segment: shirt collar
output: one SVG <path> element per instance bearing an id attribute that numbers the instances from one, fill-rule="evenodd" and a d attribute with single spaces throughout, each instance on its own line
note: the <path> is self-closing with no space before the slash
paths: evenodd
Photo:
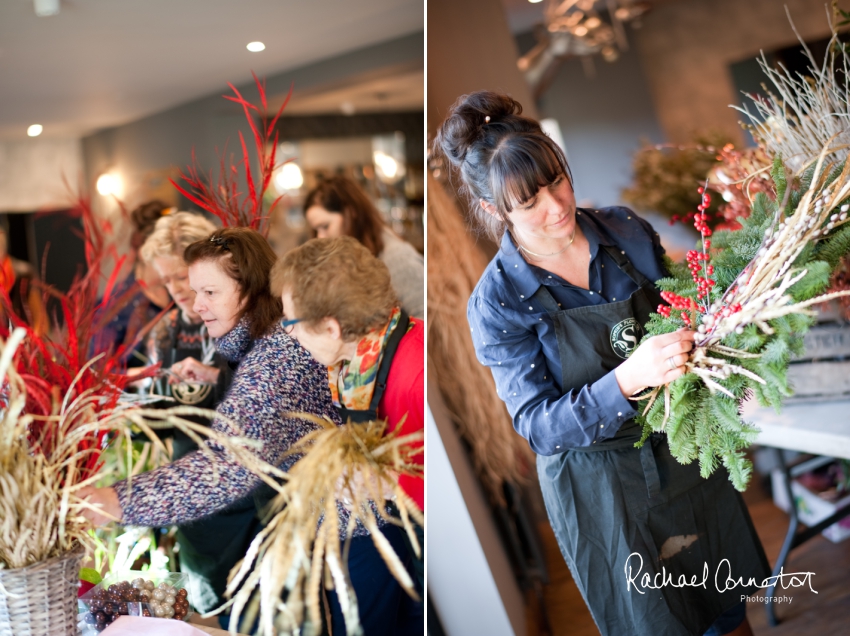
<path id="1" fill-rule="evenodd" d="M 523 257 L 507 230 L 503 235 L 500 246 L 499 258 L 503 272 L 521 298 L 527 299 L 531 297 L 543 283 L 544 277 L 543 269 L 529 264 Z M 578 208 L 576 218 L 589 244 L 591 262 L 596 258 L 600 246 L 605 245 L 614 246 L 615 244 L 605 229 L 594 216 L 595 210 L 582 208 Z"/>

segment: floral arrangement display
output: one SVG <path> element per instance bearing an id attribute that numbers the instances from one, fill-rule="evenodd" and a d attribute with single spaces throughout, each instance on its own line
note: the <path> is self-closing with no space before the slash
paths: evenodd
<path id="1" fill-rule="evenodd" d="M 748 214 L 739 216 L 740 230 L 712 232 L 706 223 L 711 196 L 702 189 L 694 223 L 701 235 L 700 248 L 689 253 L 686 264 L 667 263 L 672 276 L 657 282 L 668 305 L 660 306 L 647 325 L 647 337 L 687 326 L 698 331 L 685 375 L 670 384 L 637 398 L 646 401 L 638 418 L 644 427 L 644 440 L 652 431 L 665 431 L 672 454 L 685 464 L 698 458 L 703 476 L 708 477 L 722 461 L 736 489 L 745 489 L 752 468 L 743 453 L 758 431 L 741 420 L 740 403 L 753 393 L 762 404 L 778 408 L 791 391 L 786 377 L 790 355 L 801 353 L 802 335 L 813 322 L 813 305 L 850 294 L 848 290 L 827 291 L 833 273 L 850 250 L 850 167 L 846 142 L 847 75 L 840 82 L 833 70 L 838 59 L 848 69 L 848 54 L 835 35 L 820 71 L 812 59 L 813 82 L 791 76 L 787 71 L 764 68 L 782 98 L 757 102 L 763 120 L 755 125 L 763 153 L 773 158 L 771 173 L 773 198 L 764 189 L 753 196 Z M 830 122 L 834 122 L 838 132 L 829 133 Z"/>
<path id="2" fill-rule="evenodd" d="M 707 173 L 719 163 L 718 150 L 729 143 L 728 139 L 719 135 L 706 135 L 695 139 L 693 143 L 680 145 L 656 145 L 645 143 L 634 155 L 632 168 L 634 177 L 631 186 L 623 190 L 621 194 L 623 201 L 639 211 L 654 211 L 670 219 L 671 224 L 679 221 L 688 222 L 693 220 L 696 208 L 700 203 L 700 197 L 694 186 L 703 182 Z M 724 218 L 718 212 L 720 201 L 711 203 L 705 212 L 712 227 Z"/>
<path id="3" fill-rule="evenodd" d="M 301 415 L 320 425 L 320 429 L 304 437 L 290 449 L 289 454 L 305 453 L 291 468 L 268 512 L 269 523 L 255 539 L 239 569 L 231 574 L 227 592 L 233 595 L 230 629 L 235 630 L 240 622 L 251 626 L 259 616 L 259 634 L 267 636 L 282 634 L 316 635 L 321 633 L 320 588 L 336 589 L 349 634 L 361 633 L 356 597 L 351 586 L 347 568 L 347 543 L 340 547 L 340 535 L 349 538 L 357 522 L 364 525 L 393 575 L 411 596 L 417 597 L 413 582 L 404 565 L 378 527 L 379 518 L 403 528 L 418 555 L 422 551 L 412 524 L 424 525 L 424 519 L 416 504 L 398 485 L 399 474 L 422 477 L 422 466 L 413 459 L 419 449 L 410 445 L 423 439 L 422 431 L 400 436 L 401 424 L 391 433 L 386 433 L 386 422 L 380 421 L 339 426 L 312 416 Z M 398 520 L 372 502 L 393 499 L 399 514 Z M 338 499 L 350 511 L 348 527 L 339 528 Z"/>
<path id="4" fill-rule="evenodd" d="M 27 335 L 26 330 L 17 327 L 6 342 L 0 341 L 0 369 L 8 394 L 0 426 L 0 507 L 3 511 L 0 541 L 0 569 L 25 567 L 74 550 L 79 546 L 92 547 L 90 524 L 80 513 L 91 505 L 74 496 L 75 492 L 103 477 L 101 455 L 106 444 L 117 435 L 130 436 L 134 426 L 143 431 L 155 442 L 161 444 L 154 433 L 157 428 L 178 427 L 204 448 L 204 436 L 219 443 L 257 474 L 279 476 L 279 472 L 257 460 L 251 451 L 258 445 L 253 441 L 221 434 L 188 420 L 182 416 L 211 413 L 190 407 L 179 407 L 163 410 L 146 410 L 134 404 L 104 402 L 105 389 L 98 385 L 83 390 L 78 374 L 65 395 L 61 397 L 55 384 L 51 394 L 64 399 L 54 404 L 55 410 L 47 416 L 27 412 L 27 405 L 31 403 L 26 380 L 16 369 L 15 361 L 24 357 L 20 347 Z"/>
<path id="5" fill-rule="evenodd" d="M 290 100 L 292 88 L 277 112 L 270 121 L 262 117 L 262 133 L 254 119 L 254 114 L 259 115 L 267 110 L 266 84 L 253 74 L 260 97 L 262 109 L 246 100 L 234 85 L 227 83 L 235 96 L 223 95 L 225 99 L 241 105 L 252 134 L 259 170 L 256 181 L 251 169 L 251 158 L 242 131 L 238 132 L 242 154 L 240 165 L 244 166 L 243 179 L 248 193 L 240 192 L 240 173 L 237 165 L 227 158 L 226 151 L 221 153 L 218 179 L 213 179 L 212 173 L 206 174 L 198 166 L 193 150 L 192 155 L 194 163 L 179 175 L 185 185 L 170 179 L 173 186 L 191 202 L 217 217 L 225 227 L 251 227 L 266 236 L 269 228 L 269 214 L 284 195 L 277 197 L 264 211 L 264 197 L 275 169 L 279 167 L 275 165 L 278 142 L 278 133 L 275 129 L 278 120 Z"/>

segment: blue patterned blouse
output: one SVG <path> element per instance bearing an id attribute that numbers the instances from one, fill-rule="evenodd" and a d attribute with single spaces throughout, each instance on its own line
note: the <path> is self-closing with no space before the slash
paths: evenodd
<path id="1" fill-rule="evenodd" d="M 590 245 L 589 290 L 582 289 L 543 269 L 525 262 L 507 231 L 502 240 L 500 250 L 489 264 L 468 301 L 467 315 L 477 356 L 480 362 L 491 369 L 499 395 L 508 407 L 515 428 L 539 455 L 554 455 L 573 447 L 583 447 L 614 436 L 622 424 L 635 415 L 634 403 L 623 397 L 612 371 L 597 381 L 562 395 L 561 387 L 562 371 L 553 324 L 545 309 L 536 301 L 530 300 L 540 286 L 545 285 L 561 308 L 568 309 L 626 300 L 638 287 L 599 246 L 608 245 L 621 250 L 639 271 L 653 282 L 667 274 L 661 258 L 664 253 L 657 234 L 649 224 L 626 207 L 578 209 L 576 218 Z"/>

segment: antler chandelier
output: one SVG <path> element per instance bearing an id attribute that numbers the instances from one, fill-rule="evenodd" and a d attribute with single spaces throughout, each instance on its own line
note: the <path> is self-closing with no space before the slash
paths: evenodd
<path id="1" fill-rule="evenodd" d="M 544 16 L 544 29 L 537 30 L 538 44 L 518 61 L 519 68 L 526 76 L 537 98 L 545 91 L 561 61 L 572 56 L 582 57 L 587 73 L 593 74 L 591 56 L 600 54 L 606 62 L 614 62 L 628 47 L 625 29 L 626 24 L 633 23 L 650 9 L 649 0 L 547 0 Z"/>

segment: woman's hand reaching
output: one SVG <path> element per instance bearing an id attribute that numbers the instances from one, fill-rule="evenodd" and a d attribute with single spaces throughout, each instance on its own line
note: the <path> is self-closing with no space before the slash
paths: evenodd
<path id="1" fill-rule="evenodd" d="M 96 509 L 87 508 L 81 514 L 87 519 L 96 527 L 104 526 L 113 521 L 121 521 L 123 515 L 123 511 L 117 494 L 113 487 L 98 488 L 87 486 L 80 489 L 76 494 L 80 499 L 84 499 Z"/>
<path id="2" fill-rule="evenodd" d="M 615 369 L 615 376 L 622 393 L 626 398 L 630 397 L 643 388 L 661 386 L 671 382 L 685 373 L 685 364 L 693 347 L 695 331 L 682 329 L 672 333 L 655 336 L 642 343 L 627 360 Z"/>
<path id="3" fill-rule="evenodd" d="M 219 376 L 220 370 L 216 367 L 205 365 L 192 357 L 188 357 L 173 364 L 170 369 L 171 373 L 169 384 L 175 384 L 181 382 L 185 382 L 206 383 L 213 384 L 217 382 Z"/>

